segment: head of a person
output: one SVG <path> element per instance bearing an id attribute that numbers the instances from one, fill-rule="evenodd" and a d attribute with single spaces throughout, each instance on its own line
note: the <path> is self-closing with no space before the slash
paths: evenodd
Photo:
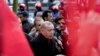
<path id="1" fill-rule="evenodd" d="M 52 21 L 52 12 L 49 10 L 47 10 L 43 12 L 42 18 L 46 21 Z"/>
<path id="2" fill-rule="evenodd" d="M 27 12 L 23 11 L 23 12 L 18 13 L 18 16 L 21 20 L 22 21 L 28 20 L 27 19 L 29 15 L 28 16 Z"/>
<path id="3" fill-rule="evenodd" d="M 20 10 L 22 11 L 26 10 L 26 5 L 24 4 L 20 4 L 19 7 Z"/>
<path id="4" fill-rule="evenodd" d="M 41 2 L 39 1 L 37 1 L 35 5 L 35 7 L 37 10 L 41 10 L 42 6 Z"/>
<path id="5" fill-rule="evenodd" d="M 39 12 L 37 12 L 36 17 L 42 17 L 43 12 L 41 11 Z"/>
<path id="6" fill-rule="evenodd" d="M 44 21 L 42 18 L 43 17 L 35 17 L 34 23 L 34 27 L 38 30 L 37 31 L 39 30 L 41 25 Z"/>
<path id="7" fill-rule="evenodd" d="M 41 25 L 39 33 L 40 32 L 46 39 L 50 39 L 49 40 L 53 38 L 54 34 L 54 26 L 51 22 L 47 21 L 46 21 Z"/>
<path id="8" fill-rule="evenodd" d="M 52 11 L 54 12 L 58 12 L 59 11 L 59 7 L 57 6 L 52 6 Z"/>
<path id="9" fill-rule="evenodd" d="M 64 31 L 66 27 L 65 28 L 66 25 L 64 20 L 62 16 L 57 17 L 55 20 L 56 25 L 57 23 L 57 28 L 62 31 Z"/>

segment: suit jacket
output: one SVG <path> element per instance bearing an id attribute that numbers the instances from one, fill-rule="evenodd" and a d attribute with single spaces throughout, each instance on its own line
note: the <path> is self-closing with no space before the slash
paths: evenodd
<path id="1" fill-rule="evenodd" d="M 31 45 L 33 50 L 35 54 L 35 56 L 55 56 L 57 52 L 57 50 L 55 46 L 55 40 L 54 39 L 50 40 L 50 42 L 48 42 L 48 40 L 41 34 L 40 34 L 35 38 L 37 39 L 33 39 L 35 40 L 31 42 Z"/>

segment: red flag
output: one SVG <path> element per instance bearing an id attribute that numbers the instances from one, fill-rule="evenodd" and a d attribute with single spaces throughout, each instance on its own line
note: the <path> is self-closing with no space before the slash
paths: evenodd
<path id="1" fill-rule="evenodd" d="M 100 47 L 99 41 L 100 37 L 99 39 L 100 35 L 99 37 L 100 23 L 100 18 L 98 14 L 98 13 L 92 11 L 90 11 L 95 9 L 96 2 L 95 4 L 95 1 L 97 0 L 63 0 L 64 4 L 65 3 L 62 7 L 63 7 L 65 20 L 67 20 L 67 24 L 69 32 L 68 40 L 69 44 L 69 48 L 67 49 L 68 51 L 68 56 L 100 56 L 100 50 L 99 45 Z M 91 12 L 88 12 L 89 11 Z M 82 13 L 83 12 L 85 13 Z"/>
<path id="2" fill-rule="evenodd" d="M 28 43 L 26 38 L 23 33 L 19 22 L 18 23 L 18 19 L 16 15 L 15 16 L 13 12 L 12 12 L 4 1 L 5 0 L 0 0 L 0 56 L 34 56 L 32 51 Z"/>

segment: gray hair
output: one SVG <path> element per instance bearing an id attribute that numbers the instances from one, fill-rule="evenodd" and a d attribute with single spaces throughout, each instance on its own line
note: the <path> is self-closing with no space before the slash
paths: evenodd
<path id="1" fill-rule="evenodd" d="M 37 12 L 36 16 L 41 17 L 42 17 L 43 12 Z"/>
<path id="2" fill-rule="evenodd" d="M 45 21 L 41 18 L 43 17 L 35 17 L 34 24 L 34 26 L 36 26 L 36 22 L 39 21 Z"/>
<path id="3" fill-rule="evenodd" d="M 44 29 L 48 27 L 53 27 L 54 29 L 54 27 L 53 23 L 48 21 L 44 21 L 40 28 L 40 29 Z"/>

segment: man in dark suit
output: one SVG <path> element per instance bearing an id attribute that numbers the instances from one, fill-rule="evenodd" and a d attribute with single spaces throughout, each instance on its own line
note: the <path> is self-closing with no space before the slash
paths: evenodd
<path id="1" fill-rule="evenodd" d="M 37 39 L 34 39 L 31 43 L 33 49 L 36 56 L 55 56 L 57 53 L 56 42 L 54 38 L 54 27 L 52 23 L 48 21 L 45 21 L 41 26 L 39 31 L 39 35 L 35 38 Z"/>

